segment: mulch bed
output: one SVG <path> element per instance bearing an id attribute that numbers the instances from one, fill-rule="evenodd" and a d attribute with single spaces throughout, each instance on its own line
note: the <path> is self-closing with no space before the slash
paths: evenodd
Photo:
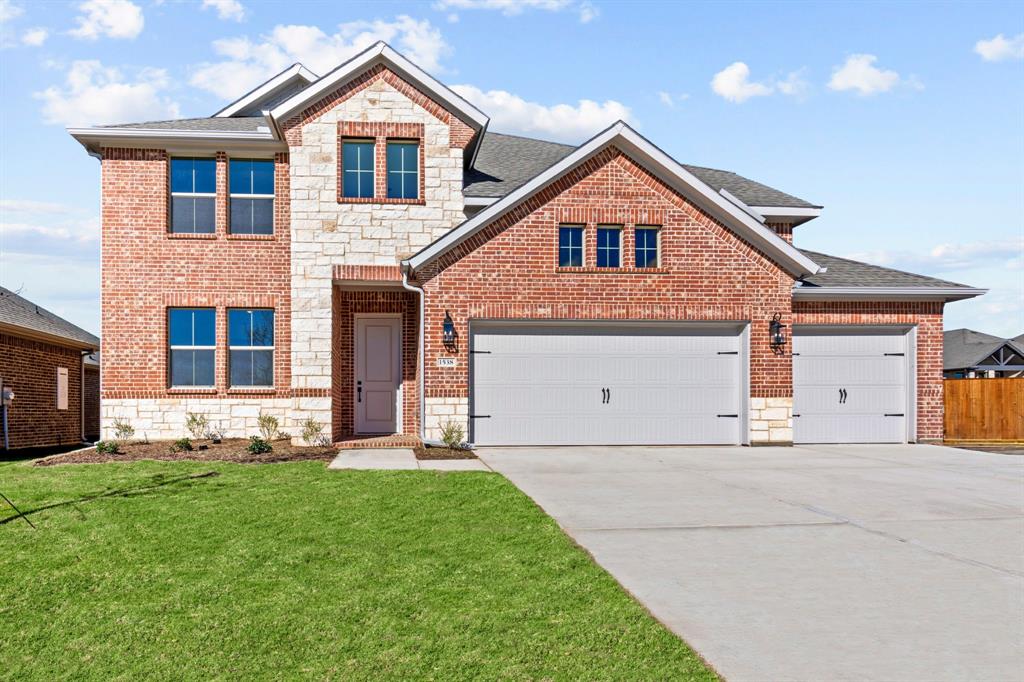
<path id="1" fill-rule="evenodd" d="M 171 441 L 156 441 L 145 443 L 133 443 L 122 446 L 119 454 L 100 454 L 93 449 L 51 457 L 37 462 L 35 466 L 49 466 L 65 464 L 124 462 L 143 460 L 154 460 L 175 461 L 179 460 L 202 461 L 221 461 L 239 463 L 270 463 L 300 461 L 331 461 L 337 454 L 337 449 L 332 447 L 293 446 L 288 439 L 272 441 L 273 452 L 257 455 L 250 454 L 246 449 L 249 443 L 248 439 L 225 439 L 217 445 L 207 441 L 197 441 L 193 443 L 194 450 L 174 453 L 170 451 Z"/>
<path id="2" fill-rule="evenodd" d="M 470 450 L 462 449 L 452 449 L 445 447 L 421 447 L 414 448 L 415 457 L 419 460 L 442 460 L 465 459 L 477 459 L 476 455 Z"/>

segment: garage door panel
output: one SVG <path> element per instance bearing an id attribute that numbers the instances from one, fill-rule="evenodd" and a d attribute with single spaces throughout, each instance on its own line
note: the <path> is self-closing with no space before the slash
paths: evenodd
<path id="1" fill-rule="evenodd" d="M 737 331 L 634 326 L 598 327 L 511 325 L 499 327 L 483 326 L 472 329 L 472 436 L 476 443 L 514 445 L 736 443 L 743 441 L 740 430 L 740 339 Z M 718 418 L 722 414 L 737 414 L 735 418 Z"/>

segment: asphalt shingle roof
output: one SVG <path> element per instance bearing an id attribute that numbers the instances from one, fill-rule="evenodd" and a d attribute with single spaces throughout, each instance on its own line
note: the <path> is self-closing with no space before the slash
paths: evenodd
<path id="1" fill-rule="evenodd" d="M 84 345 L 94 348 L 99 348 L 100 340 L 92 334 L 5 288 L 0 287 L 0 323 L 63 338 L 74 342 L 78 345 Z"/>
<path id="2" fill-rule="evenodd" d="M 798 249 L 818 265 L 826 268 L 827 272 L 806 277 L 803 281 L 808 285 L 819 287 L 845 287 L 929 288 L 958 288 L 971 289 L 969 286 L 940 279 L 838 257 L 803 249 Z"/>
<path id="3" fill-rule="evenodd" d="M 239 116 L 237 117 L 208 117 L 134 123 L 98 126 L 104 128 L 166 130 L 172 130 L 188 132 L 259 132 L 258 127 L 267 128 L 267 124 L 263 116 Z"/>
<path id="4" fill-rule="evenodd" d="M 487 132 L 481 142 L 474 168 L 465 172 L 464 195 L 474 197 L 503 197 L 570 154 L 577 147 L 570 145 L 499 133 Z M 724 188 L 749 206 L 764 206 L 814 208 L 821 207 L 729 171 L 683 164 L 686 169 L 717 192 Z"/>
<path id="5" fill-rule="evenodd" d="M 1010 339 L 1006 339 L 967 329 L 957 329 L 944 332 L 944 339 L 943 356 L 945 370 L 967 369 L 978 365 L 1004 345 L 1009 345 L 1019 356 L 1024 357 L 1024 345 L 1017 342 L 1023 335 Z"/>

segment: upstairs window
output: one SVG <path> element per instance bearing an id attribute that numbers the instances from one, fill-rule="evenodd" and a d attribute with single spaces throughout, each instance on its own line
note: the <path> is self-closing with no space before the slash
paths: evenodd
<path id="1" fill-rule="evenodd" d="M 230 230 L 232 234 L 244 234 L 267 235 L 273 234 L 274 202 L 274 162 L 268 159 L 251 160 L 231 159 L 230 164 Z"/>
<path id="2" fill-rule="evenodd" d="M 638 268 L 655 268 L 659 266 L 659 229 L 651 227 L 637 227 L 635 230 L 635 266 Z"/>
<path id="3" fill-rule="evenodd" d="M 208 308 L 170 308 L 168 312 L 168 330 L 170 369 L 170 383 L 172 387 L 214 387 L 214 367 L 216 340 L 215 329 L 215 310 Z"/>
<path id="4" fill-rule="evenodd" d="M 343 179 L 342 188 L 343 198 L 373 198 L 375 182 L 374 157 L 374 142 L 370 140 L 347 140 L 342 142 L 342 169 Z"/>
<path id="5" fill-rule="evenodd" d="M 583 266 L 583 244 L 584 228 L 581 226 L 559 226 L 559 267 L 579 267 Z"/>
<path id="6" fill-rule="evenodd" d="M 597 266 L 607 268 L 616 268 L 620 267 L 621 259 L 621 228 L 616 226 L 598 226 L 597 231 Z"/>
<path id="7" fill-rule="evenodd" d="M 229 309 L 228 314 L 229 354 L 230 383 L 232 387 L 273 387 L 274 321 L 274 311 L 270 309 Z"/>
<path id="8" fill-rule="evenodd" d="M 211 158 L 172 158 L 170 162 L 171 172 L 171 214 L 170 229 L 172 233 L 213 233 L 215 229 L 216 173 L 216 161 Z"/>
<path id="9" fill-rule="evenodd" d="M 419 144 L 415 142 L 387 142 L 387 198 L 394 199 L 418 199 L 419 179 Z"/>

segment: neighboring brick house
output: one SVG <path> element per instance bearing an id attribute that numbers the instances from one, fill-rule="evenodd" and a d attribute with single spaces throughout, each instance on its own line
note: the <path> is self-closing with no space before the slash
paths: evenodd
<path id="1" fill-rule="evenodd" d="M 33 447 L 70 445 L 89 440 L 96 430 L 88 428 L 89 414 L 99 414 L 99 391 L 89 392 L 91 372 L 86 361 L 88 355 L 99 348 L 99 339 L 93 335 L 7 289 L 0 287 L 0 386 L 14 394 L 7 409 L 7 442 L 5 446 L 0 421 L 0 447 L 6 447 L 12 450 Z M 83 383 L 87 387 L 83 401 Z"/>
<path id="2" fill-rule="evenodd" d="M 70 130 L 102 164 L 103 316 L 103 432 L 120 416 L 151 438 L 181 437 L 186 411 L 203 412 L 230 435 L 254 434 L 260 412 L 275 414 L 294 437 L 308 418 L 321 422 L 336 443 L 389 434 L 393 443 L 437 438 L 444 422 L 459 421 L 478 444 L 669 443 L 761 443 L 937 440 L 942 436 L 942 313 L 945 302 L 980 295 L 980 289 L 796 249 L 792 229 L 820 214 L 821 207 L 726 171 L 679 164 L 621 121 L 577 147 L 490 132 L 486 115 L 381 42 L 320 78 L 296 64 L 210 117 Z"/>

